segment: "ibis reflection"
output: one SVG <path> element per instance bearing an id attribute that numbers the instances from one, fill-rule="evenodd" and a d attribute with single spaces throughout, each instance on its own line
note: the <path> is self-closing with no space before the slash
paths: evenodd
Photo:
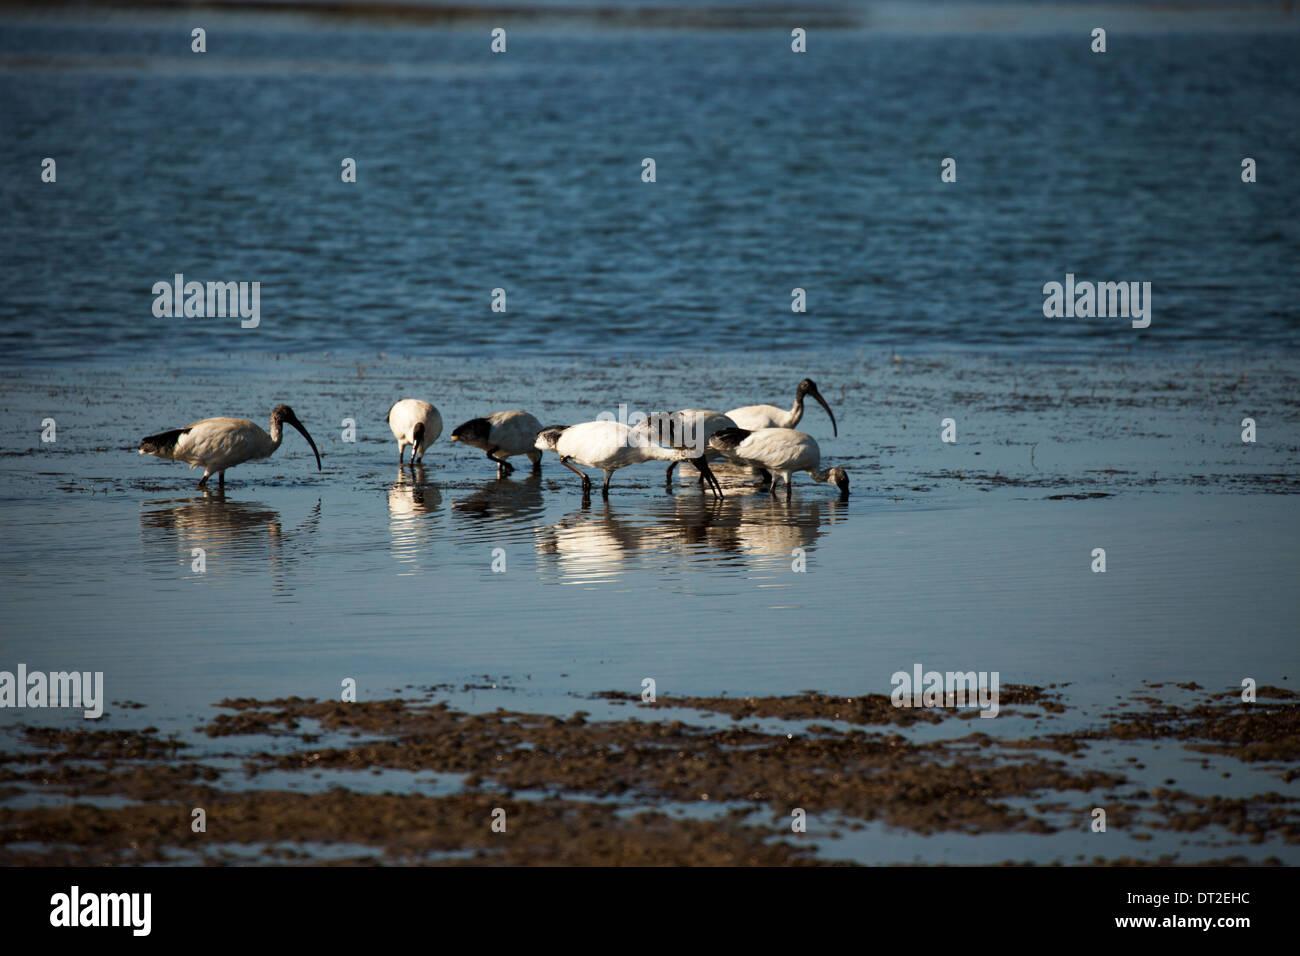
<path id="1" fill-rule="evenodd" d="M 206 494 L 184 498 L 158 500 L 144 503 L 140 512 L 141 534 L 147 561 L 171 572 L 180 563 L 190 575 L 219 574 L 242 570 L 262 570 L 259 559 L 265 559 L 273 571 L 282 567 L 290 550 L 286 546 L 299 536 L 316 532 L 319 524 L 321 504 L 318 500 L 307 517 L 291 530 L 285 530 L 279 511 L 259 503 L 227 499 L 223 492 L 211 491 Z"/>
<path id="2" fill-rule="evenodd" d="M 390 552 L 395 559 L 407 566 L 406 574 L 423 568 L 423 562 L 430 553 L 436 532 L 434 522 L 426 520 L 441 508 L 442 496 L 439 487 L 428 482 L 426 469 L 421 465 L 399 466 L 397 478 L 389 485 L 387 495 L 389 516 Z"/>
<path id="3" fill-rule="evenodd" d="M 501 478 L 484 481 L 473 493 L 455 500 L 452 505 L 453 531 L 457 544 L 463 547 L 478 560 L 480 555 L 485 562 L 493 549 L 500 547 L 514 554 L 520 547 L 530 550 L 533 528 L 544 520 L 545 503 L 540 475 L 533 473 L 521 478 Z"/>
<path id="4" fill-rule="evenodd" d="M 593 508 L 580 508 L 551 525 L 536 528 L 535 538 L 539 573 L 567 584 L 616 581 L 624 571 L 647 569 L 668 572 L 675 568 L 690 570 L 708 565 L 742 571 L 789 571 L 797 549 L 811 550 L 828 527 L 847 516 L 848 502 L 826 499 L 788 501 L 766 495 L 732 495 L 720 501 L 689 494 L 679 494 L 654 502 L 649 508 L 633 509 L 604 502 Z"/>

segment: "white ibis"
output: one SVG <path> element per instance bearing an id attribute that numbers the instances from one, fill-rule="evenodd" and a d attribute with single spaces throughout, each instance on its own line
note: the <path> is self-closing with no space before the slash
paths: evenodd
<path id="1" fill-rule="evenodd" d="M 753 431 L 768 428 L 782 428 L 793 429 L 801 421 L 804 411 L 804 397 L 809 394 L 826 410 L 831 419 L 834 433 L 837 437 L 838 431 L 833 412 L 820 393 L 815 383 L 810 379 L 804 378 L 797 387 L 794 405 L 787 411 L 773 405 L 759 405 L 747 406 L 731 410 L 725 414 L 734 421 L 737 427 Z"/>
<path id="2" fill-rule="evenodd" d="M 589 497 L 591 485 L 589 476 L 573 465 L 573 460 L 585 466 L 602 470 L 606 476 L 601 494 L 608 498 L 610 479 L 616 470 L 630 465 L 651 461 L 690 461 L 702 473 L 716 497 L 722 497 L 721 488 L 710 470 L 704 453 L 691 448 L 666 448 L 650 440 L 648 433 L 640 428 L 634 429 L 617 421 L 592 421 L 559 429 L 550 427 L 536 436 L 536 448 L 553 450 L 559 455 L 561 463 L 581 477 L 584 498 Z"/>
<path id="3" fill-rule="evenodd" d="M 497 464 L 498 477 L 510 474 L 515 468 L 505 459 L 518 455 L 525 455 L 531 460 L 534 472 L 541 469 L 542 452 L 535 445 L 536 436 L 542 427 L 534 416 L 524 410 L 511 410 L 492 413 L 488 417 L 471 419 L 457 427 L 451 434 L 451 441 L 465 444 L 485 451 L 487 457 Z"/>
<path id="4" fill-rule="evenodd" d="M 787 501 L 791 494 L 791 474 L 806 470 L 815 480 L 833 484 L 840 490 L 841 498 L 847 498 L 849 491 L 849 479 L 846 471 L 841 466 L 820 471 L 820 449 L 815 439 L 803 432 L 787 428 L 768 428 L 749 430 L 737 428 L 719 430 L 710 438 L 710 448 L 739 464 L 765 469 L 773 475 L 768 490 L 774 495 L 778 477 L 785 480 Z"/>
<path id="5" fill-rule="evenodd" d="M 251 421 L 244 419 L 221 417 L 205 419 L 181 428 L 145 437 L 141 442 L 139 454 L 150 454 L 162 459 L 188 462 L 192 468 L 201 464 L 206 469 L 198 484 L 199 489 L 206 488 L 207 478 L 216 473 L 220 487 L 224 487 L 224 474 L 227 469 L 246 461 L 270 457 L 282 444 L 282 424 L 291 425 L 303 435 L 315 454 L 319 471 L 321 467 L 319 451 L 308 432 L 288 405 L 280 404 L 271 411 L 269 434 Z"/>
<path id="6" fill-rule="evenodd" d="M 399 466 L 402 462 L 405 447 L 410 445 L 412 449 L 411 464 L 421 462 L 427 446 L 440 436 L 443 424 L 442 419 L 437 409 L 428 402 L 415 399 L 405 399 L 397 402 L 389 410 L 387 420 L 391 430 L 399 444 Z"/>
<path id="7" fill-rule="evenodd" d="M 737 427 L 737 422 L 717 411 L 701 409 L 684 409 L 673 412 L 655 412 L 648 416 L 644 423 L 636 427 L 646 430 L 653 440 L 660 444 L 675 448 L 693 448 L 699 453 L 707 452 L 709 438 L 718 430 Z M 674 460 L 667 466 L 666 481 L 671 483 L 674 470 L 678 462 Z M 701 473 L 701 482 L 705 477 Z M 713 452 L 715 460 L 718 456 Z"/>

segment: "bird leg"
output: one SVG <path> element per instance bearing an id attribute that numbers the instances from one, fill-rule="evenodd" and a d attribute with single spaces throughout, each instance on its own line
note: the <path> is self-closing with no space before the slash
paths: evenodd
<path id="1" fill-rule="evenodd" d="M 774 484 L 774 479 L 772 473 L 765 468 L 759 466 L 757 470 L 760 480 L 759 485 L 760 489 L 766 491 L 771 490 Z"/>
<path id="2" fill-rule="evenodd" d="M 488 458 L 492 460 L 498 464 L 498 477 L 511 474 L 515 468 L 505 459 L 496 457 L 494 453 L 499 450 L 499 446 L 491 446 L 486 453 Z"/>
<path id="3" fill-rule="evenodd" d="M 588 475 L 570 463 L 569 457 L 561 457 L 560 461 L 564 466 L 580 476 L 582 479 L 582 489 L 585 498 L 590 494 L 591 483 Z"/>
<path id="4" fill-rule="evenodd" d="M 605 471 L 605 478 L 602 489 L 602 496 L 607 499 L 609 495 L 610 480 L 612 476 L 612 471 Z"/>
<path id="5" fill-rule="evenodd" d="M 543 457 L 540 451 L 528 452 L 529 457 L 532 462 L 532 471 L 535 473 L 540 473 L 542 469 L 542 459 Z"/>
<path id="6" fill-rule="evenodd" d="M 672 482 L 673 474 L 678 462 L 674 461 L 668 464 L 666 475 L 666 484 L 671 486 Z M 701 481 L 703 480 L 703 476 L 701 474 Z"/>
<path id="7" fill-rule="evenodd" d="M 218 484 L 219 488 L 224 488 L 224 469 L 218 473 Z"/>
<path id="8" fill-rule="evenodd" d="M 206 489 L 206 483 L 209 477 L 209 473 L 205 471 L 205 474 L 201 478 L 198 483 L 198 489 Z"/>
<path id="9" fill-rule="evenodd" d="M 406 447 L 404 442 L 399 442 L 399 466 L 403 465 L 403 458 L 405 447 Z"/>

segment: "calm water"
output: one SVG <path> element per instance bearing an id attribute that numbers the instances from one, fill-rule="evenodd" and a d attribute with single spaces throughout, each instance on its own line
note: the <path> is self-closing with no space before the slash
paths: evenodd
<path id="1" fill-rule="evenodd" d="M 532 24 L 511 32 L 507 55 L 490 55 L 485 29 L 210 15 L 208 53 L 189 52 L 190 14 L 10 21 L 0 26 L 0 207 L 0 346 L 12 360 L 59 360 L 236 351 L 555 352 L 888 344 L 915 349 L 991 344 L 1092 351 L 1109 345 L 1266 347 L 1300 345 L 1293 277 L 1300 257 L 1300 196 L 1289 174 L 1300 145 L 1300 33 L 1119 33 L 1104 56 L 1091 53 L 1074 17 L 1029 34 L 968 31 L 965 21 L 912 17 L 932 32 L 816 31 L 808 55 L 790 53 L 788 30 L 623 32 Z M 1144 333 L 1117 319 L 1044 320 L 1042 286 L 1070 272 L 1094 280 L 1151 281 L 1155 318 Z M 262 325 L 248 331 L 231 319 L 153 318 L 151 286 L 179 272 L 191 280 L 261 282 Z M 941 158 L 958 159 L 958 183 L 939 182 Z M 791 316 L 793 287 L 807 289 L 809 314 Z M 1258 160 L 1259 182 L 1240 182 L 1242 156 Z M 56 158 L 58 183 L 40 182 L 40 159 Z M 490 312 L 490 291 L 506 289 L 508 314 Z M 342 158 L 357 159 L 358 182 L 340 182 Z M 657 160 L 657 183 L 640 182 L 642 158 Z"/>
<path id="2" fill-rule="evenodd" d="M 1073 682 L 1077 702 L 1096 707 L 1150 679 L 1234 686 L 1243 672 L 1276 684 L 1294 675 L 1298 499 L 1254 478 L 1295 472 L 1300 423 L 1284 420 L 1296 373 L 1285 366 L 1222 364 L 1214 375 L 1184 366 L 1071 369 L 959 358 L 930 365 L 806 356 L 796 364 L 756 359 L 741 372 L 675 368 L 676 386 L 716 403 L 750 393 L 752 375 L 776 398 L 805 371 L 826 382 L 842 428 L 835 439 L 820 408 L 805 419 L 828 459 L 851 469 L 855 494 L 846 502 L 802 476 L 791 504 L 757 494 L 733 477 L 720 505 L 705 500 L 688 474 L 667 491 L 660 464 L 619 471 L 610 499 L 583 509 L 576 478 L 549 457 L 540 480 L 522 470 L 502 482 L 479 452 L 438 441 L 420 474 L 398 469 L 383 413 L 393 396 L 413 391 L 434 398 L 450 426 L 522 396 L 544 421 L 591 420 L 607 395 L 638 409 L 683 404 L 653 365 L 515 362 L 496 364 L 491 382 L 460 362 L 395 359 L 372 366 L 333 361 L 225 359 L 198 365 L 137 366 L 25 373 L 0 382 L 6 417 L 0 440 L 0 597 L 6 610 L 7 651 L 53 665 L 65 657 L 111 673 L 115 693 L 198 717 L 223 695 L 331 695 L 343 676 L 356 676 L 369 695 L 493 674 L 529 691 L 533 706 L 571 712 L 574 694 L 637 686 L 653 673 L 666 695 L 888 690 L 890 673 L 919 659 L 1001 671 L 1005 682 Z M 224 498 L 196 493 L 197 471 L 133 453 L 142 431 L 237 406 L 259 419 L 277 398 L 290 398 L 323 450 L 323 474 L 296 432 L 271 461 L 233 468 Z M 1242 445 L 1232 416 L 1208 396 L 1222 379 L 1244 383 L 1240 400 L 1269 425 L 1259 446 Z M 1084 384 L 1080 402 L 1030 414 L 1006 406 L 1050 383 L 1068 389 L 1072 370 Z M 936 407 L 961 416 L 958 445 L 939 443 Z M 61 422 L 58 443 L 41 444 L 38 424 L 49 413 Z M 1190 395 L 1159 400 L 1179 372 L 1189 379 Z M 1108 574 L 1089 573 L 1090 550 L 1108 548 Z M 1050 500 L 1049 495 L 1085 491 L 1111 495 L 1094 501 Z M 793 573 L 794 549 L 805 549 L 808 573 Z M 192 571 L 192 548 L 205 549 L 206 572 Z M 357 441 L 344 441 L 343 419 L 357 421 Z M 498 547 L 507 571 L 490 570 Z M 1154 396 L 1134 410 L 1130 394 Z"/>
<path id="3" fill-rule="evenodd" d="M 40 16 L 0 21 L 0 597 L 4 666 L 104 670 L 110 698 L 148 704 L 109 719 L 189 733 L 222 696 L 331 696 L 352 676 L 364 697 L 454 683 L 457 706 L 626 715 L 584 697 L 655 677 L 660 695 L 888 691 L 890 674 L 912 666 L 1000 671 L 1003 682 L 1070 683 L 1071 721 L 1086 723 L 1144 681 L 1194 680 L 1211 689 L 1295 680 L 1299 510 L 1296 490 L 1300 202 L 1289 172 L 1300 143 L 1296 33 L 1122 32 L 1096 57 L 1076 28 L 815 32 L 808 56 L 790 54 L 787 30 L 630 32 L 536 23 L 511 31 L 507 56 L 489 55 L 485 29 L 210 15 L 208 54 L 188 53 L 190 15 L 135 14 L 74 21 Z M 574 477 L 549 458 L 543 476 L 497 480 L 479 453 L 446 444 L 451 426 L 492 409 L 526 407 L 548 423 L 582 421 L 606 411 L 786 402 L 803 375 L 816 377 L 838 414 L 839 438 L 816 406 L 803 424 L 854 477 L 849 501 L 801 479 L 788 506 L 731 482 L 721 505 L 703 500 L 690 477 L 665 490 L 658 465 L 619 472 L 611 500 L 582 508 Z M 264 419 L 275 401 L 293 403 L 325 454 L 321 475 L 296 433 L 272 461 L 233 469 L 225 496 L 196 494 L 197 472 L 133 454 L 141 435 L 220 413 Z M 937 842 L 871 827 L 838 854 L 863 861 L 1073 859 L 1075 838 L 947 837 Z M 1042 285 L 1065 276 L 1153 283 L 1153 324 L 1042 318 Z M 261 282 L 261 327 L 243 331 L 237 319 L 154 318 L 152 285 L 180 271 L 187 279 Z M 406 394 L 435 401 L 447 424 L 422 473 L 399 471 L 383 413 Z M 1224 793 L 1217 774 L 1194 780 L 1178 754 L 1149 760 L 1151 783 L 1175 771 L 1188 788 Z M 1200 852 L 1160 839 L 1114 851 L 1141 857 Z M 1239 771 L 1242 793 L 1298 786 Z M 936 440 L 943 415 L 958 417 L 958 445 Z M 1244 414 L 1261 422 L 1256 446 L 1239 441 Z M 1241 157 L 1258 160 L 1260 182 L 1240 183 Z M 942 157 L 958 158 L 958 183 L 939 182 Z M 790 314 L 793 287 L 808 290 L 809 314 Z M 1095 546 L 1109 552 L 1107 575 L 1087 571 Z M 57 157 L 58 183 L 39 182 L 43 156 Z M 343 156 L 357 158 L 358 183 L 338 181 Z M 494 287 L 507 289 L 508 313 L 489 311 Z M 657 159 L 657 183 L 639 181 L 644 156 Z M 1047 497 L 1082 490 L 1111 496 L 1082 502 Z M 58 442 L 39 441 L 44 418 L 58 420 Z"/>

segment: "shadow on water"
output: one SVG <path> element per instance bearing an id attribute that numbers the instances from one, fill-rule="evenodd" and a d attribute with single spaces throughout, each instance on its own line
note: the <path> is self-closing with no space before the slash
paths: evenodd
<path id="1" fill-rule="evenodd" d="M 178 562 L 184 565 L 192 575 L 257 570 L 257 560 L 265 558 L 271 571 L 283 569 L 290 553 L 288 546 L 299 537 L 316 532 L 320 523 L 321 504 L 318 500 L 307 517 L 291 530 L 285 530 L 279 511 L 259 503 L 227 499 L 224 492 L 213 490 L 206 494 L 174 499 L 164 499 L 143 503 L 140 515 L 141 534 L 146 566 L 170 575 Z"/>
<path id="2" fill-rule="evenodd" d="M 505 536 L 512 536 L 509 532 L 524 529 L 541 518 L 545 507 L 540 473 L 530 473 L 525 477 L 492 479 L 484 482 L 470 495 L 452 501 L 452 513 L 454 517 L 469 523 L 465 533 L 470 540 L 481 540 L 485 535 L 479 533 L 490 528 L 492 538 L 502 536 L 500 529 L 503 523 L 509 528 Z"/>

